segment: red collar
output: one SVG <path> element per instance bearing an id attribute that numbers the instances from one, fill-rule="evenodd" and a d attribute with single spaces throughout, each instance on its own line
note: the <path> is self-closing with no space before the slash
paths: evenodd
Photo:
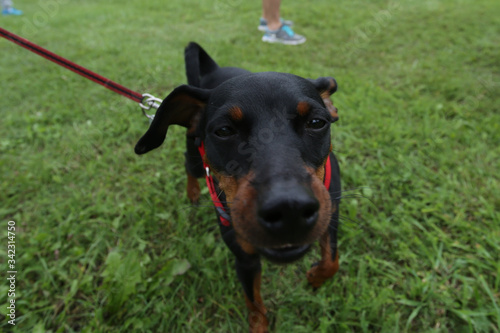
<path id="1" fill-rule="evenodd" d="M 205 178 L 210 195 L 214 205 L 217 211 L 221 224 L 226 227 L 230 227 L 231 223 L 230 215 L 226 211 L 216 192 L 213 176 L 210 173 L 210 169 L 204 157 L 206 153 L 205 152 L 204 144 L 202 141 L 198 148 L 201 157 L 203 162 L 203 166 L 206 172 Z M 330 154 L 329 154 L 326 161 L 325 166 L 325 171 L 324 184 L 327 190 L 329 190 L 331 183 L 331 169 Z"/>

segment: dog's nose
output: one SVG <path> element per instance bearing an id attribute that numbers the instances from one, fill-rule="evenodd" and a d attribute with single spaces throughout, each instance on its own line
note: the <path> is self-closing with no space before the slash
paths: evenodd
<path id="1" fill-rule="evenodd" d="M 291 242 L 297 241 L 306 236 L 309 231 L 313 228 L 318 218 L 320 205 L 318 200 L 304 188 L 288 188 L 283 191 L 271 191 L 264 195 L 264 199 L 260 203 L 258 212 L 259 218 L 259 223 L 269 232 L 277 237 L 284 239 Z"/>

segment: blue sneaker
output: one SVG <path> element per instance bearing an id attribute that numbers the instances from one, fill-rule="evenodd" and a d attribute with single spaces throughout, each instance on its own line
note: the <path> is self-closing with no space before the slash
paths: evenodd
<path id="1" fill-rule="evenodd" d="M 267 31 L 267 22 L 264 18 L 260 18 L 260 22 L 258 28 L 259 31 L 263 31 L 263 32 Z M 281 23 L 283 24 L 291 27 L 294 24 L 293 21 L 287 20 L 283 20 L 285 19 L 280 18 Z"/>
<path id="2" fill-rule="evenodd" d="M 2 15 L 14 15 L 18 16 L 23 14 L 23 12 L 22 11 L 11 7 L 12 8 L 3 9 L 2 11 Z"/>
<path id="3" fill-rule="evenodd" d="M 286 25 L 282 25 L 279 29 L 274 31 L 268 30 L 266 32 L 262 38 L 262 41 L 272 43 L 279 43 L 287 45 L 298 45 L 303 43 L 307 40 L 304 36 L 296 34 L 290 27 Z"/>

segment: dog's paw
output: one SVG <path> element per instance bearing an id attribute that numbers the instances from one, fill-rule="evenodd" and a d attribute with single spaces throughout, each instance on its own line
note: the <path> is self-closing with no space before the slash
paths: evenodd
<path id="1" fill-rule="evenodd" d="M 334 276 L 338 269 L 338 262 L 336 266 L 334 262 L 318 262 L 313 264 L 311 269 L 307 273 L 307 279 L 310 285 L 315 289 L 321 287 L 326 280 Z"/>
<path id="2" fill-rule="evenodd" d="M 268 321 L 266 315 L 258 311 L 255 311 L 249 314 L 249 322 L 250 326 L 249 331 L 251 333 L 267 333 L 269 332 L 268 327 Z"/>

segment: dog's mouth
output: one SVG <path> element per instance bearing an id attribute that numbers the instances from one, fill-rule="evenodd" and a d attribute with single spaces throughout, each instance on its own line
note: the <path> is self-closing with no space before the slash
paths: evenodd
<path id="1" fill-rule="evenodd" d="M 273 262 L 280 263 L 288 263 L 297 260 L 307 253 L 311 246 L 311 244 L 301 245 L 286 244 L 278 247 L 260 248 L 259 247 L 259 251 L 264 257 Z"/>

